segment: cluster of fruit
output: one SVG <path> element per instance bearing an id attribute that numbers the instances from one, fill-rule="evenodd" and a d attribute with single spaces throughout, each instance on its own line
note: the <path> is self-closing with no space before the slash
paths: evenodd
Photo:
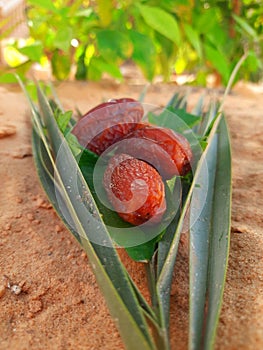
<path id="1" fill-rule="evenodd" d="M 115 145 L 115 154 L 111 158 L 104 174 L 103 182 L 108 198 L 115 210 L 122 219 L 134 225 L 149 224 L 155 224 L 160 222 L 166 210 L 165 188 L 164 181 L 173 177 L 186 175 L 191 169 L 192 152 L 189 142 L 181 135 L 170 129 L 153 125 L 142 121 L 144 113 L 143 106 L 139 102 L 129 98 L 122 98 L 103 103 L 86 113 L 75 126 L 72 132 L 77 138 L 80 144 L 98 155 L 100 155 Z"/>

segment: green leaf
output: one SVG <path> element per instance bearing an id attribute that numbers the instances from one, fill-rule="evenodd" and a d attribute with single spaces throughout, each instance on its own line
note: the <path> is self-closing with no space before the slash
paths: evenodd
<path id="1" fill-rule="evenodd" d="M 92 57 L 90 61 L 90 63 L 88 67 L 87 73 L 87 77 L 89 80 L 98 81 L 102 78 L 102 76 L 103 72 L 97 67 L 96 62 L 96 57 Z"/>
<path id="2" fill-rule="evenodd" d="M 197 116 L 199 116 L 203 115 L 204 111 L 203 113 L 204 101 L 204 95 L 201 95 L 194 107 L 192 108 L 191 113 Z"/>
<path id="3" fill-rule="evenodd" d="M 26 56 L 32 61 L 36 62 L 40 62 L 41 59 L 43 54 L 43 44 L 39 42 L 36 42 L 31 45 L 25 46 L 17 49 L 22 54 Z"/>
<path id="4" fill-rule="evenodd" d="M 200 123 L 201 119 L 201 117 L 187 112 L 185 109 L 179 109 L 171 108 L 171 112 L 176 114 L 184 123 L 188 125 L 189 128 L 193 128 L 196 125 Z M 168 109 L 169 111 L 169 108 Z"/>
<path id="5" fill-rule="evenodd" d="M 63 134 L 64 134 L 69 123 L 72 117 L 72 111 L 67 111 L 64 113 L 63 113 L 59 111 L 56 113 L 55 111 L 55 117 L 59 128 Z"/>
<path id="6" fill-rule="evenodd" d="M 248 50 L 248 55 L 246 61 L 244 62 L 244 66 L 247 67 L 248 72 L 257 72 L 258 70 L 263 68 L 263 67 L 262 61 L 258 55 L 255 51 L 250 50 L 249 52 Z"/>
<path id="7" fill-rule="evenodd" d="M 149 81 L 152 81 L 155 72 L 156 50 L 153 42 L 148 36 L 132 30 L 130 30 L 129 33 L 130 38 L 133 45 L 133 49 L 132 58 L 134 62 L 138 64 L 142 70 L 144 74 Z"/>
<path id="8" fill-rule="evenodd" d="M 97 9 L 100 20 L 102 27 L 106 27 L 109 26 L 112 20 L 113 10 L 114 10 L 113 5 L 113 1 L 111 0 L 97 0 Z"/>
<path id="9" fill-rule="evenodd" d="M 83 2 L 83 0 L 79 0 L 71 1 L 69 0 L 68 3 L 68 16 L 70 17 L 74 17 L 78 16 L 78 12 L 81 11 L 90 10 L 91 13 L 92 11 L 92 9 L 90 7 L 86 9 L 84 9 L 82 8 Z M 88 18 L 88 13 L 87 16 Z"/>
<path id="10" fill-rule="evenodd" d="M 97 279 L 99 285 L 105 297 L 113 317 L 118 319 L 118 326 L 122 335 L 127 343 L 127 348 L 134 349 L 135 345 L 139 341 L 143 349 L 150 349 L 152 345 L 152 340 L 149 333 L 136 296 L 127 276 L 127 273 L 119 259 L 118 255 L 112 244 L 110 237 L 101 219 L 95 202 L 76 162 L 56 123 L 51 109 L 42 91 L 38 87 L 38 93 L 42 116 L 48 131 L 50 141 L 53 153 L 56 157 L 56 163 L 54 163 L 54 169 L 57 174 L 57 181 L 61 191 L 67 204 L 67 208 L 73 220 L 70 224 L 79 234 L 82 244 L 88 255 L 92 267 Z M 92 232 L 99 232 L 101 236 L 98 243 L 92 243 Z M 78 201 L 77 192 L 86 201 Z M 72 173 L 76 178 L 73 182 Z M 64 214 L 62 219 L 66 220 Z"/>
<path id="11" fill-rule="evenodd" d="M 206 37 L 210 44 L 214 47 L 220 51 L 225 54 L 226 50 L 231 50 L 231 47 L 232 43 L 229 39 L 229 35 L 228 34 L 224 29 L 221 24 L 216 22 L 213 27 L 206 35 Z M 233 56 L 232 55 L 230 51 L 229 53 L 229 57 Z"/>
<path id="12" fill-rule="evenodd" d="M 207 44 L 204 45 L 205 53 L 206 57 L 217 71 L 222 75 L 225 84 L 229 80 L 230 74 L 230 70 L 229 63 L 227 60 L 226 56 L 224 55 L 219 51 Z"/>
<path id="13" fill-rule="evenodd" d="M 171 235 L 167 238 L 170 245 L 167 252 L 167 244 L 161 257 L 162 259 L 161 264 L 158 270 L 158 278 L 156 287 L 160 309 L 161 324 L 163 328 L 167 328 L 169 325 L 169 298 L 165 298 L 165 293 L 170 291 L 171 284 L 173 273 L 173 267 L 175 263 L 180 237 L 187 211 L 192 198 L 192 197 L 200 192 L 200 184 L 198 183 L 200 175 L 206 168 L 206 160 L 207 154 L 214 137 L 218 130 L 222 132 L 221 124 L 220 121 L 221 115 L 219 115 L 213 124 L 208 140 L 208 146 L 203 153 L 198 163 L 190 188 L 186 193 L 186 197 L 183 201 L 182 211 L 179 218 L 174 235 Z M 207 343 L 211 346 L 215 333 L 220 301 L 219 296 L 222 297 L 223 287 L 223 279 L 222 274 L 225 274 L 226 268 L 226 260 L 223 266 L 218 267 L 218 271 L 214 271 L 217 265 L 216 255 L 213 253 L 213 272 L 217 273 L 219 271 L 220 278 L 215 283 L 220 290 L 217 294 L 214 290 L 211 296 L 215 305 L 209 304 L 212 310 L 210 314 L 210 328 L 207 332 Z M 218 208 L 218 199 L 213 198 L 215 209 L 213 215 L 213 220 L 215 220 L 219 229 L 225 239 L 227 234 L 222 228 L 225 224 L 229 230 L 230 224 L 229 217 L 230 216 L 228 203 L 225 207 L 221 201 L 221 205 L 225 208 L 220 210 Z M 224 196 L 226 200 L 229 195 L 230 183 L 227 174 L 226 178 L 227 188 L 221 188 L 222 193 L 220 195 Z M 228 244 L 220 246 L 222 256 L 226 257 L 228 253 Z M 224 165 L 223 161 L 225 161 L 226 167 L 228 170 L 229 162 L 223 156 L 226 150 L 222 150 L 222 154 L 220 150 L 220 157 L 223 157 L 220 166 Z M 229 138 L 224 129 L 224 135 L 221 137 L 225 140 Z M 224 221 L 221 227 L 217 217 L 218 213 L 221 221 Z M 196 208 L 195 216 L 202 213 L 198 213 L 198 208 Z M 210 278 L 214 279 L 211 272 Z M 215 238 L 216 245 L 219 242 Z M 220 279 L 221 284 L 217 285 L 217 284 Z M 205 180 L 203 185 L 207 185 Z M 221 216 L 219 211 L 223 211 Z M 196 286 L 192 284 L 192 289 Z M 196 334 L 196 332 L 191 332 L 191 334 Z M 208 254 L 211 256 L 211 250 Z M 209 267 L 210 265 L 210 256 L 209 258 Z M 225 173 L 229 173 L 227 169 Z M 214 283 L 212 288 L 215 288 Z M 215 188 L 217 185 L 215 181 Z M 220 192 L 220 187 L 218 189 Z"/>
<path id="14" fill-rule="evenodd" d="M 185 23 L 184 26 L 185 33 L 187 37 L 187 38 L 192 46 L 196 51 L 199 59 L 202 59 L 203 54 L 202 49 L 202 47 L 198 32 L 191 26 L 187 23 Z"/>
<path id="15" fill-rule="evenodd" d="M 72 152 L 75 157 L 79 156 L 79 155 L 82 151 L 82 149 L 77 139 L 74 134 L 68 133 L 65 136 L 65 137 L 70 148 Z"/>
<path id="16" fill-rule="evenodd" d="M 96 70 L 100 72 L 100 75 L 104 74 L 102 73 L 107 73 L 111 75 L 113 77 L 117 79 L 122 79 L 122 75 L 119 68 L 113 63 L 106 62 L 103 58 L 97 57 L 92 57 L 90 64 L 89 69 L 92 69 L 94 66 Z"/>
<path id="17" fill-rule="evenodd" d="M 208 146 L 205 162 L 207 166 L 202 167 L 196 178 L 196 183 L 198 183 L 198 189 L 194 192 L 190 207 L 190 224 L 189 253 L 189 263 L 190 267 L 189 276 L 190 311 L 189 322 L 189 349 L 193 350 L 202 349 L 202 338 L 205 315 L 206 294 L 209 248 L 209 234 L 212 217 L 212 209 L 214 188 L 217 157 L 217 133 Z M 201 212 L 196 219 L 196 211 Z M 203 209 L 199 207 L 204 205 Z"/>
<path id="18" fill-rule="evenodd" d="M 255 31 L 253 27 L 251 27 L 247 21 L 243 18 L 234 14 L 232 14 L 232 16 L 240 27 L 250 36 L 255 40 L 259 40 L 257 32 Z"/>
<path id="19" fill-rule="evenodd" d="M 149 122 L 172 129 L 173 130 L 182 134 L 187 131 L 192 127 L 200 122 L 201 119 L 202 118 L 191 114 L 187 112 L 183 109 L 176 109 L 170 106 L 170 107 L 166 108 L 161 114 L 157 115 L 153 113 L 149 113 L 148 118 Z"/>
<path id="20" fill-rule="evenodd" d="M 193 12 L 194 22 L 194 27 L 197 31 L 198 33 L 202 34 L 206 34 L 212 31 L 218 20 L 218 9 L 215 5 L 214 7 L 211 6 L 210 8 L 206 9 L 201 13 L 199 11 L 195 11 Z"/>
<path id="21" fill-rule="evenodd" d="M 68 224 L 69 220 L 65 220 L 62 212 L 58 203 L 59 189 L 56 187 L 53 175 L 54 173 L 54 168 L 52 163 L 50 159 L 40 135 L 38 133 L 36 128 L 34 128 L 32 134 L 32 144 L 33 156 L 38 175 L 42 185 L 45 191 L 50 202 L 60 218 L 61 218 L 66 226 L 72 233 L 77 240 L 81 242 L 78 232 L 74 231 L 72 227 Z M 61 194 L 59 201 L 63 203 L 63 198 Z M 69 218 L 70 214 L 68 211 L 67 215 Z M 64 207 L 66 207 L 66 202 Z"/>
<path id="22" fill-rule="evenodd" d="M 169 329 L 170 303 L 170 296 L 173 273 L 176 259 L 181 232 L 183 226 L 184 212 L 182 212 L 179 221 L 175 220 L 169 227 L 163 241 L 161 241 L 160 250 L 161 248 L 160 254 L 158 258 L 160 260 L 158 264 L 158 276 L 156 284 L 156 290 L 160 311 L 160 322 L 163 330 Z"/>
<path id="23" fill-rule="evenodd" d="M 56 33 L 55 37 L 53 41 L 53 46 L 54 44 L 55 48 L 60 49 L 63 51 L 67 52 L 69 49 L 71 45 L 71 41 L 73 37 L 73 31 L 71 27 L 67 26 L 63 26 L 63 27 L 59 29 Z"/>
<path id="24" fill-rule="evenodd" d="M 172 107 L 176 109 L 182 108 L 186 109 L 187 107 L 187 95 L 182 95 L 178 93 L 175 93 L 166 105 L 166 108 Z"/>
<path id="25" fill-rule="evenodd" d="M 32 101 L 37 101 L 37 90 L 36 86 L 34 82 L 29 80 L 26 84 L 25 88 L 27 92 L 27 93 Z M 48 86 L 42 87 L 45 88 L 46 94 L 49 94 L 50 92 L 50 90 Z M 41 81 L 39 84 L 42 85 Z M 17 74 L 16 75 L 17 77 Z"/>
<path id="26" fill-rule="evenodd" d="M 76 80 L 85 80 L 87 77 L 87 67 L 85 63 L 86 50 L 87 48 L 85 45 L 84 47 L 80 47 L 79 50 L 80 53 L 77 59 L 77 64 L 75 76 Z"/>
<path id="27" fill-rule="evenodd" d="M 52 70 L 53 75 L 59 80 L 63 80 L 67 78 L 69 76 L 71 68 L 71 64 L 70 57 L 67 55 L 60 53 L 59 50 L 55 50 L 55 52 L 54 52 L 51 60 Z"/>
<path id="28" fill-rule="evenodd" d="M 157 278 L 159 278 L 161 272 L 164 266 L 164 264 L 167 258 L 174 236 L 180 215 L 180 211 L 178 211 L 177 214 L 171 223 L 167 228 L 165 233 L 162 238 L 158 244 L 158 248 L 157 253 L 158 253 L 157 258 Z M 166 308 L 168 311 L 169 307 L 169 300 L 167 300 L 167 306 Z M 166 324 L 168 325 L 169 324 L 168 315 L 167 313 L 167 320 Z M 163 303 L 165 302 L 163 299 Z"/>
<path id="29" fill-rule="evenodd" d="M 129 58 L 132 52 L 132 47 L 129 41 L 127 36 L 122 32 L 115 30 L 99 30 L 96 35 L 98 49 L 101 54 L 106 61 L 111 62 L 118 61 L 120 58 L 123 59 Z"/>
<path id="30" fill-rule="evenodd" d="M 204 114 L 200 124 L 198 128 L 198 134 L 204 137 L 208 132 L 209 134 L 209 128 L 211 128 L 212 124 L 219 112 L 219 106 L 218 102 L 214 101 L 211 101 L 208 111 Z"/>
<path id="31" fill-rule="evenodd" d="M 230 243 L 231 215 L 231 155 L 229 135 L 225 118 L 223 116 L 218 127 L 218 141 L 217 162 L 212 212 L 212 216 L 210 232 L 208 278 L 208 300 L 206 325 L 204 339 L 205 349 L 211 349 L 214 344 L 216 331 L 223 297 Z"/>
<path id="32" fill-rule="evenodd" d="M 148 350 L 152 349 L 139 334 L 126 306 L 117 294 L 116 289 L 105 273 L 105 268 L 98 259 L 94 250 L 89 246 L 88 241 L 81 239 L 77 231 L 75 231 L 69 223 L 69 218 L 65 219 L 65 207 L 62 213 L 60 209 L 62 207 L 58 203 L 58 191 L 56 191 L 54 186 L 55 182 L 52 176 L 54 169 L 47 171 L 47 162 L 52 168 L 46 149 L 37 132 L 33 131 L 33 153 L 39 177 L 49 199 L 54 208 L 67 227 L 85 249 L 89 257 L 90 262 L 93 268 L 99 285 L 101 289 L 105 294 L 105 299 L 109 304 L 109 308 L 114 318 L 118 320 L 118 325 L 122 335 L 126 339 L 127 337 L 127 348 L 132 350 L 135 347 L 134 340 L 130 338 L 130 333 L 128 336 L 128 331 L 134 333 L 135 338 L 139 337 L 140 341 L 142 341 L 142 349 Z M 102 254 L 104 263 L 107 262 L 108 255 L 112 254 L 112 248 L 107 253 L 107 249 L 104 247 Z M 109 259 L 108 262 L 114 268 L 118 268 L 115 259 Z M 123 283 L 119 283 L 119 288 L 124 288 Z M 63 196 L 59 199 L 63 201 Z M 67 204 L 65 201 L 65 205 L 67 208 Z M 71 215 L 68 212 L 67 215 Z M 125 286 L 126 289 L 129 286 Z M 132 286 L 128 288 L 134 288 Z"/>
<path id="33" fill-rule="evenodd" d="M 171 200 L 176 198 L 179 203 L 178 209 L 174 216 L 174 218 L 166 229 L 164 235 L 163 233 L 162 239 L 158 242 L 157 257 L 157 264 L 156 275 L 158 279 L 163 267 L 170 249 L 171 244 L 173 240 L 176 229 L 181 212 L 180 207 L 182 207 L 185 199 L 182 195 L 184 191 L 184 184 L 179 177 L 175 177 L 172 179 L 167 181 L 167 185 L 170 189 L 173 196 L 171 196 Z M 187 190 L 190 188 L 187 184 Z"/>
<path id="34" fill-rule="evenodd" d="M 82 189 L 86 196 L 89 196 L 89 190 L 78 168 L 75 160 L 56 124 L 52 111 L 45 96 L 38 86 L 38 94 L 44 121 L 47 127 L 51 144 L 50 145 L 46 136 L 43 131 L 42 121 L 21 80 L 19 80 L 31 107 L 36 132 L 34 135 L 41 145 L 40 151 L 37 151 L 38 171 L 43 186 L 50 198 L 55 208 L 74 236 L 77 231 L 77 237 L 87 254 L 91 265 L 96 276 L 99 285 L 105 297 L 112 315 L 117 322 L 121 334 L 124 338 L 128 349 L 133 349 L 140 342 L 142 349 L 147 350 L 154 349 L 151 336 L 148 332 L 145 322 L 144 315 L 139 304 L 133 285 L 131 285 L 127 272 L 120 261 L 117 253 L 113 246 L 110 246 L 111 242 L 100 218 L 97 214 L 96 206 L 91 196 L 86 198 L 87 202 L 79 201 L 76 195 Z M 87 237 L 95 230 L 103 235 L 103 245 L 94 244 Z M 78 189 L 68 188 L 68 181 L 72 180 L 72 173 L 77 177 Z M 83 208 L 87 206 L 92 213 L 89 214 L 86 212 L 83 217 Z M 58 201 L 61 197 L 66 204 L 66 208 L 62 207 Z M 65 208 L 70 215 L 72 222 L 69 222 L 65 215 Z M 54 195 L 54 184 L 59 188 L 59 192 Z M 57 175 L 51 181 L 47 180 L 54 175 L 53 174 Z M 52 157 L 56 154 L 56 163 Z M 50 184 L 53 188 L 48 188 Z M 107 241 L 108 246 L 104 246 Z M 62 157 L 61 162 L 58 158 Z M 72 229 L 74 225 L 76 229 Z"/>
<path id="35" fill-rule="evenodd" d="M 176 20 L 174 16 L 169 13 L 158 7 L 154 7 L 146 5 L 136 4 L 139 10 L 146 23 L 152 28 L 169 39 L 177 45 L 179 46 L 181 41 L 180 30 Z"/>
<path id="36" fill-rule="evenodd" d="M 129 247 L 125 249 L 130 257 L 134 260 L 140 262 L 146 262 L 150 260 L 155 252 L 156 242 L 159 239 L 157 238 L 154 239 L 143 244 L 132 247 Z"/>
<path id="37" fill-rule="evenodd" d="M 32 5 L 38 6 L 51 11 L 56 12 L 58 11 L 56 7 L 55 8 L 54 4 L 52 0 L 28 0 L 27 2 Z"/>
<path id="38" fill-rule="evenodd" d="M 17 79 L 13 73 L 4 73 L 0 72 L 0 83 L 17 83 Z"/>

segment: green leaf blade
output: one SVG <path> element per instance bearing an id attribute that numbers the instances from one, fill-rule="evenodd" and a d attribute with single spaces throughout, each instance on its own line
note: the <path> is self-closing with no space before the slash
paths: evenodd
<path id="1" fill-rule="evenodd" d="M 115 30 L 110 30 L 102 29 L 97 32 L 96 35 L 97 44 L 103 58 L 110 63 L 118 61 L 120 58 L 125 59 L 130 56 L 132 47 L 128 39 L 127 35 L 122 32 Z"/>
<path id="2" fill-rule="evenodd" d="M 232 14 L 233 17 L 237 24 L 250 36 L 255 40 L 257 41 L 259 40 L 258 35 L 255 29 L 249 25 L 249 24 L 246 20 L 241 17 L 234 14 Z"/>
<path id="3" fill-rule="evenodd" d="M 186 23 L 185 22 L 184 27 L 185 33 L 187 37 L 187 38 L 193 47 L 196 51 L 200 60 L 202 60 L 203 56 L 201 41 L 199 37 L 198 33 L 190 24 Z"/>
<path id="4" fill-rule="evenodd" d="M 127 273 L 119 259 L 118 255 L 112 244 L 110 237 L 96 209 L 96 204 L 90 194 L 89 189 L 79 170 L 74 164 L 75 160 L 72 154 L 56 124 L 52 111 L 42 91 L 38 88 L 39 99 L 45 123 L 49 131 L 53 152 L 57 155 L 56 162 L 56 167 L 61 178 L 62 192 L 64 191 L 64 198 L 67 202 L 67 206 L 73 219 L 74 229 L 78 232 L 83 246 L 86 251 L 100 287 L 104 295 L 113 318 L 118 321 L 119 330 L 127 343 L 127 348 L 134 349 L 135 344 L 140 343 L 145 350 L 153 349 L 153 340 L 147 328 L 144 316 L 133 288 L 130 283 Z M 92 202 L 91 215 L 87 221 L 87 212 L 77 199 L 74 193 L 76 189 L 71 183 L 71 189 L 67 189 L 70 184 L 69 180 L 73 174 L 78 177 L 79 186 L 78 190 L 82 189 L 88 197 L 89 206 Z M 96 233 L 96 229 L 102 236 L 102 244 L 95 244 L 89 241 L 89 236 L 92 231 Z M 62 151 L 63 157 L 59 159 L 58 154 Z M 60 206 L 58 202 L 56 205 Z"/>
<path id="5" fill-rule="evenodd" d="M 32 144 L 33 156 L 37 172 L 42 186 L 50 202 L 60 218 L 64 223 L 67 228 L 72 232 L 76 239 L 80 242 L 80 238 L 77 232 L 73 230 L 73 229 L 69 224 L 69 220 L 65 220 L 63 213 L 62 213 L 58 204 L 59 189 L 55 189 L 55 184 L 53 175 L 54 173 L 54 168 L 52 163 L 47 152 L 44 144 L 40 136 L 37 132 L 35 128 L 33 128 L 32 137 Z M 67 213 L 67 218 L 69 218 L 70 212 Z M 64 200 L 60 196 L 60 201 Z"/>
<path id="6" fill-rule="evenodd" d="M 60 50 L 56 49 L 53 54 L 51 59 L 51 63 L 52 71 L 53 75 L 59 80 L 63 80 L 67 78 L 69 76 L 71 68 L 71 63 L 69 55 L 66 55 L 58 51 Z"/>
<path id="7" fill-rule="evenodd" d="M 157 55 L 155 47 L 152 41 L 148 36 L 133 30 L 129 30 L 129 36 L 131 41 L 133 45 L 133 49 L 132 58 L 140 67 L 148 80 L 151 81 L 153 80 L 155 72 L 156 59 Z"/>
<path id="8" fill-rule="evenodd" d="M 18 51 L 22 54 L 26 56 L 31 60 L 39 63 L 43 55 L 43 44 L 40 42 L 34 42 L 33 44 L 19 48 L 18 47 Z"/>
<path id="9" fill-rule="evenodd" d="M 164 297 L 170 287 L 173 273 L 173 266 L 175 262 L 181 233 L 186 215 L 187 209 L 192 199 L 195 189 L 199 187 L 198 181 L 199 177 L 206 165 L 206 159 L 208 151 L 214 139 L 217 135 L 218 129 L 220 135 L 224 132 L 223 139 L 227 155 L 230 149 L 228 136 L 223 129 L 219 129 L 218 125 L 220 125 L 221 115 L 218 115 L 215 120 L 209 134 L 208 142 L 208 146 L 203 153 L 198 163 L 191 186 L 187 193 L 179 220 L 173 237 L 172 238 L 168 252 L 166 252 L 166 257 L 160 269 L 157 284 L 157 291 L 159 299 L 162 323 L 165 327 L 169 327 L 169 299 Z M 208 345 L 207 349 L 211 349 L 211 345 L 213 342 L 219 315 L 220 306 L 223 290 L 224 279 L 228 252 L 223 245 L 221 248 L 221 255 L 225 258 L 224 265 L 224 270 L 219 272 L 218 280 L 222 282 L 220 284 L 209 279 L 207 283 L 211 285 L 210 288 L 216 296 L 211 296 L 211 309 L 209 319 L 210 324 L 206 334 L 207 339 L 205 341 Z M 203 283 L 206 281 L 205 276 L 207 273 L 207 269 L 214 270 L 217 265 L 217 256 L 213 252 L 213 264 L 210 263 L 211 255 L 210 246 L 206 246 L 206 255 L 209 255 L 208 262 L 206 257 L 205 267 L 203 270 Z M 200 327 L 201 318 L 192 311 L 192 323 L 198 322 L 193 326 L 201 329 L 203 326 L 203 322 Z M 223 157 L 224 153 L 222 150 L 219 155 L 224 159 L 219 163 L 222 168 L 225 161 L 226 167 L 231 168 L 231 161 L 229 165 L 229 157 Z M 202 287 L 199 292 L 200 296 L 202 293 L 202 300 L 198 308 L 202 310 L 204 303 L 204 299 L 207 289 L 203 292 Z M 227 181 L 227 188 L 224 189 L 225 196 L 229 196 L 231 186 L 231 182 Z M 229 219 L 229 206 L 228 211 L 221 215 L 219 220 Z M 193 347 L 194 339 L 190 338 L 189 342 L 193 349 L 198 349 L 195 344 Z M 192 291 L 195 287 L 194 284 L 196 281 L 192 276 Z M 191 331 L 191 336 L 196 337 L 196 331 Z M 218 298 L 216 305 L 213 306 L 214 300 L 213 298 Z M 226 220 L 228 230 L 229 231 L 229 221 Z M 217 214 L 212 211 L 213 217 Z M 217 163 L 216 175 L 218 170 L 218 165 Z M 218 145 L 220 150 L 220 141 Z M 215 183 L 214 187 L 218 186 Z"/>
<path id="10" fill-rule="evenodd" d="M 174 17 L 169 13 L 158 7 L 154 7 L 146 5 L 141 5 L 137 5 L 137 6 L 142 16 L 147 24 L 152 28 L 179 46 L 181 41 L 181 37 L 179 27 Z"/>
<path id="11" fill-rule="evenodd" d="M 204 348 L 208 350 L 212 348 L 214 344 L 216 331 L 221 307 L 225 282 L 230 242 L 231 216 L 231 182 L 232 178 L 231 169 L 231 150 L 228 131 L 226 121 L 223 116 L 218 127 L 218 141 L 217 164 L 214 190 L 213 209 L 213 216 L 210 234 L 209 268 L 208 273 L 208 300 L 207 319 L 204 340 Z"/>
<path id="12" fill-rule="evenodd" d="M 207 276 L 209 252 L 209 237 L 213 198 L 214 189 L 215 173 L 217 157 L 217 134 L 209 144 L 204 165 L 197 176 L 196 181 L 199 186 L 194 190 L 190 206 L 190 226 L 189 249 L 189 284 L 190 304 L 189 327 L 189 349 L 194 350 L 200 349 L 202 344 L 202 336 L 204 324 L 207 287 Z M 197 212 L 198 217 L 195 216 Z"/>
<path id="13" fill-rule="evenodd" d="M 63 112 L 58 111 L 56 117 L 57 123 L 59 128 L 63 134 L 64 134 L 69 123 L 72 117 L 73 112 L 71 111 L 67 111 L 63 113 Z"/>
<path id="14" fill-rule="evenodd" d="M 34 129 L 32 141 L 34 158 L 41 183 L 49 199 L 57 213 L 69 230 L 74 233 L 74 235 L 80 243 L 84 244 L 92 266 L 101 289 L 104 291 L 106 300 L 111 306 L 110 308 L 115 320 L 118 318 L 126 335 L 123 335 L 124 338 L 129 337 L 130 338 L 131 327 L 137 327 L 132 320 L 129 313 L 127 313 L 127 309 L 120 298 L 115 289 L 111 286 L 110 291 L 106 286 L 108 283 L 113 284 L 109 281 L 104 281 L 108 278 L 103 270 L 100 261 L 96 260 L 96 255 L 91 255 L 90 248 L 87 241 L 82 241 L 77 232 L 74 232 L 69 224 L 68 217 L 66 220 L 64 215 L 61 211 L 57 199 L 58 194 L 55 190 L 54 185 L 54 180 L 51 173 L 53 169 L 51 164 L 49 163 L 50 173 L 46 168 L 45 164 L 49 161 L 47 153 L 41 138 Z M 107 256 L 112 257 L 112 249 L 107 253 L 105 247 L 96 246 L 98 247 L 94 247 L 97 254 L 99 249 L 103 249 L 101 253 L 104 257 L 104 264 L 106 263 L 113 267 L 116 266 L 116 262 L 113 257 L 110 261 Z M 127 345 L 127 349 L 134 349 L 135 343 L 133 342 L 139 340 L 130 339 Z M 151 350 L 144 340 L 140 339 L 143 343 L 142 347 L 146 350 Z M 127 290 L 123 284 L 118 287 Z M 120 273 L 117 268 L 116 268 L 116 274 Z M 118 278 L 115 274 L 115 279 Z M 115 299 L 119 300 L 114 302 Z"/>
<path id="15" fill-rule="evenodd" d="M 226 55 L 216 49 L 210 45 L 209 44 L 205 44 L 204 46 L 206 57 L 217 70 L 221 75 L 225 84 L 227 83 L 230 77 L 230 66 L 227 58 Z"/>
<path id="16" fill-rule="evenodd" d="M 71 40 L 73 37 L 73 32 L 72 28 L 68 27 L 69 26 L 64 26 L 58 30 L 55 36 L 53 44 L 55 47 L 56 48 L 62 50 L 66 52 L 68 51 L 71 45 Z"/>

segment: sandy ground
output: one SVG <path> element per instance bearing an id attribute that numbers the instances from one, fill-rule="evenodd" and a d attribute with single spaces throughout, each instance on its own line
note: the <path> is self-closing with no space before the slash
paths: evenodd
<path id="1" fill-rule="evenodd" d="M 31 150 L 31 134 L 30 117 L 26 100 L 19 88 L 0 86 L 0 241 L 0 349 L 24 350 L 49 349 L 66 350 L 70 349 L 107 350 L 123 349 L 123 344 L 110 317 L 91 270 L 87 258 L 82 250 L 63 226 L 50 206 L 40 186 L 35 170 Z M 228 273 L 223 305 L 215 348 L 225 350 L 263 349 L 263 162 L 263 124 L 262 105 L 263 91 L 255 92 L 250 87 L 236 89 L 227 99 L 225 109 L 230 130 L 233 149 L 233 202 L 231 247 Z M 128 96 L 137 98 L 142 90 L 142 86 L 134 85 L 115 85 L 109 82 L 97 83 L 64 83 L 57 86 L 57 91 L 66 109 L 73 109 L 76 105 L 84 112 L 104 99 Z M 181 243 L 171 297 L 171 329 L 172 349 L 187 349 L 187 320 L 188 306 L 187 283 L 187 255 L 185 245 Z M 151 86 L 146 98 L 146 102 L 164 105 L 178 88 L 172 84 Z M 145 288 L 143 266 L 129 261 L 124 257 L 129 266 L 129 270 L 141 288 Z M 194 91 L 191 98 L 192 103 L 200 96 L 200 91 Z"/>

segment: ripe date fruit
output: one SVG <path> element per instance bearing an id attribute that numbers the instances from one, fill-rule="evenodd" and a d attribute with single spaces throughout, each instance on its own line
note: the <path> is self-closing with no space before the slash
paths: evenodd
<path id="1" fill-rule="evenodd" d="M 72 132 L 77 138 L 80 144 L 98 155 L 102 154 L 106 149 L 135 129 L 136 125 L 142 118 L 144 113 L 142 105 L 137 101 L 130 98 L 122 98 L 108 101 L 97 106 L 86 113 L 77 123 L 73 128 Z"/>
<path id="2" fill-rule="evenodd" d="M 160 175 L 152 166 L 143 161 L 134 158 L 126 154 L 117 154 L 111 158 L 104 174 L 103 182 L 109 201 L 122 219 L 134 225 L 139 225 L 147 222 L 147 224 L 156 224 L 160 222 L 166 209 L 165 191 L 164 184 Z"/>
<path id="3" fill-rule="evenodd" d="M 125 153 L 137 158 L 145 161 L 158 170 L 158 171 L 164 179 L 169 179 L 176 175 L 182 176 L 188 173 L 191 169 L 192 151 L 189 143 L 185 138 L 185 137 L 167 128 L 155 126 L 145 123 L 138 123 L 135 130 L 128 134 L 123 141 L 118 144 L 117 151 L 119 153 Z"/>

